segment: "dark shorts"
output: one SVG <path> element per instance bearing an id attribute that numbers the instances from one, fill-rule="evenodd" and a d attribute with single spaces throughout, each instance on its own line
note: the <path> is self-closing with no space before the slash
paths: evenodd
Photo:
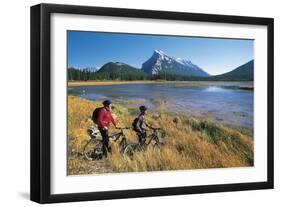
<path id="1" fill-rule="evenodd" d="M 101 134 L 102 138 L 103 146 L 106 151 L 110 151 L 109 146 L 109 135 L 108 130 L 101 127 L 98 127 L 99 130 Z"/>
<path id="2" fill-rule="evenodd" d="M 136 133 L 138 137 L 139 141 L 139 143 L 143 144 L 144 143 L 145 143 L 147 135 L 145 130 L 133 129 Z"/>

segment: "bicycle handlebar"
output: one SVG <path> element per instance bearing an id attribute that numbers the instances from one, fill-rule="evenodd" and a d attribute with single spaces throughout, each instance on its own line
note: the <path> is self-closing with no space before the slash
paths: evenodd
<path id="1" fill-rule="evenodd" d="M 153 130 L 162 130 L 162 128 L 159 128 L 149 127 Z"/>
<path id="2" fill-rule="evenodd" d="M 116 129 L 122 130 L 127 129 L 131 129 L 131 127 L 123 127 L 125 128 L 120 127 L 116 127 Z"/>
<path id="3" fill-rule="evenodd" d="M 130 127 L 123 127 L 125 128 L 120 127 L 116 127 L 116 129 L 118 129 L 122 131 L 115 134 L 109 135 L 109 138 L 113 140 L 114 141 L 115 141 L 119 140 L 120 136 L 120 134 L 123 134 L 123 130 L 126 129 L 130 129 Z"/>

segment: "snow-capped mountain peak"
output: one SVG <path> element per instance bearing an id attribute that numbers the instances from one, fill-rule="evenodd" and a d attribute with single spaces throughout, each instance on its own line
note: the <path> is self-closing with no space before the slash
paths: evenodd
<path id="1" fill-rule="evenodd" d="M 162 60 L 168 60 L 172 58 L 170 57 L 161 50 L 154 50 L 153 56 L 156 58 L 160 58 Z"/>
<path id="2" fill-rule="evenodd" d="M 154 53 L 161 55 L 167 55 L 161 50 L 158 49 L 154 50 Z"/>
<path id="3" fill-rule="evenodd" d="M 207 73 L 199 67 L 194 64 L 189 60 L 178 58 L 171 57 L 166 54 L 162 50 L 156 49 L 158 50 L 154 50 L 154 52 L 152 56 L 142 65 L 142 69 L 146 72 L 153 75 L 158 74 L 163 72 L 166 74 L 170 73 L 171 74 L 183 75 L 192 76 L 209 76 L 209 74 Z"/>
<path id="4" fill-rule="evenodd" d="M 180 58 L 179 58 L 174 59 L 181 64 L 185 65 L 189 65 L 193 63 L 189 60 Z"/>
<path id="5" fill-rule="evenodd" d="M 192 68 L 196 70 L 203 70 L 201 68 L 194 64 L 189 60 L 180 58 L 177 58 L 176 61 L 184 65 Z"/>

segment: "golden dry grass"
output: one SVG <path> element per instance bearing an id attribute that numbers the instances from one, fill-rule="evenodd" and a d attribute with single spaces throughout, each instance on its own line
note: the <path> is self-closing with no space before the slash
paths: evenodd
<path id="1" fill-rule="evenodd" d="M 156 150 L 150 147 L 146 151 L 137 153 L 132 159 L 119 153 L 118 144 L 112 142 L 112 153 L 105 159 L 97 161 L 88 161 L 83 158 L 82 153 L 83 147 L 88 138 L 86 131 L 88 127 L 93 127 L 93 123 L 91 119 L 92 112 L 95 108 L 100 106 L 100 103 L 86 100 L 78 97 L 68 96 L 68 175 L 114 172 L 131 172 L 190 169 L 211 168 L 236 167 L 253 166 L 254 159 L 253 148 L 253 140 L 252 136 L 240 130 L 231 128 L 214 123 L 212 121 L 195 118 L 174 113 L 155 112 L 147 115 L 147 122 L 154 127 L 161 127 L 165 132 L 165 145 Z M 119 127 L 131 126 L 134 117 L 129 110 L 119 105 L 115 105 L 113 111 L 117 116 L 117 122 Z M 137 142 L 137 136 L 130 130 L 124 131 L 129 142 Z M 109 131 L 115 131 L 111 127 Z"/>

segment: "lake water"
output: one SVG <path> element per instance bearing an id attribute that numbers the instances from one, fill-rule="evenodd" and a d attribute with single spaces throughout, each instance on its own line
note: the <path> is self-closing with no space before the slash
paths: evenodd
<path id="1" fill-rule="evenodd" d="M 68 88 L 68 95 L 77 95 L 83 98 L 91 100 L 99 100 L 110 99 L 116 103 L 122 104 L 128 107 L 136 107 L 144 104 L 152 111 L 162 110 L 172 112 L 177 112 L 182 114 L 191 115 L 202 117 L 208 117 L 217 122 L 252 128 L 253 128 L 253 90 L 245 90 L 239 89 L 239 86 L 252 86 L 252 82 L 177 82 L 175 83 L 154 83 L 132 84 L 108 85 L 82 86 L 72 86 Z"/>

